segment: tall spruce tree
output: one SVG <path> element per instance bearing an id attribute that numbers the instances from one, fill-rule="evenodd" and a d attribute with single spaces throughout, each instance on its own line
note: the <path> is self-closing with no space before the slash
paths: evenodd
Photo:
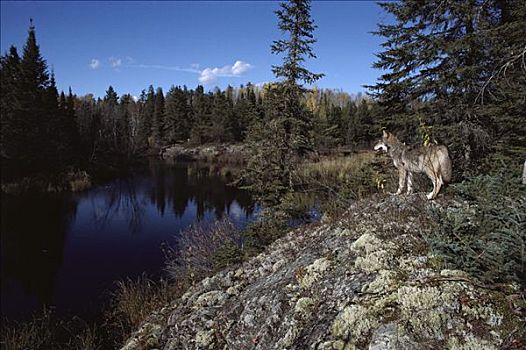
<path id="1" fill-rule="evenodd" d="M 178 86 L 176 87 L 172 86 L 167 94 L 165 104 L 165 138 L 168 143 L 172 143 L 180 141 L 186 141 L 190 134 L 190 111 L 187 98 L 187 92 Z"/>
<path id="2" fill-rule="evenodd" d="M 486 121 L 495 142 L 495 150 L 504 156 L 509 157 L 512 163 L 517 163 L 517 159 L 526 159 L 526 117 L 524 113 L 526 107 L 526 2 L 514 0 L 493 1 L 491 10 L 494 26 L 491 30 L 485 31 L 484 35 L 488 43 L 491 62 L 488 72 L 489 77 L 485 81 L 475 100 L 475 112 L 482 120 Z"/>
<path id="3" fill-rule="evenodd" d="M 152 134 L 155 144 L 159 147 L 164 144 L 164 135 L 165 123 L 164 119 L 165 113 L 165 100 L 163 91 L 161 87 L 158 87 L 155 94 L 155 99 L 153 115 L 152 124 Z"/>
<path id="4" fill-rule="evenodd" d="M 458 168 L 467 168 L 487 153 L 490 139 L 495 124 L 500 124 L 500 117 L 487 113 L 489 106 L 481 107 L 478 97 L 496 71 L 524 49 L 524 18 L 525 6 L 523 1 L 507 0 L 479 0 L 443 2 L 436 0 L 421 1 L 415 0 L 384 3 L 380 5 L 395 17 L 396 23 L 379 25 L 376 34 L 384 37 L 383 51 L 378 54 L 378 60 L 374 66 L 386 71 L 376 85 L 369 87 L 384 109 L 384 126 L 397 128 L 407 135 L 418 135 L 418 125 L 423 125 L 426 131 L 432 130 L 433 136 L 448 145 Z M 521 93 L 507 91 L 516 97 L 513 101 L 520 103 L 520 94 L 524 94 L 520 78 L 521 72 L 515 80 Z M 510 112 L 504 114 L 513 119 L 518 111 L 513 106 Z M 498 84 L 498 79 L 493 79 L 490 89 Z M 520 73 L 520 64 L 515 64 L 514 70 Z M 487 103 L 499 103 L 488 97 Z M 500 105 L 511 107 L 508 102 Z"/>
<path id="5" fill-rule="evenodd" d="M 35 29 L 31 20 L 27 38 L 21 59 L 18 55 L 15 48 L 11 48 L 9 54 L 2 58 L 2 98 L 2 156 L 9 161 L 9 164 L 23 172 L 35 172 L 45 170 L 53 170 L 58 166 L 62 167 L 66 160 L 72 159 L 63 152 L 68 149 L 69 135 L 62 135 L 63 130 L 58 103 L 58 94 L 53 74 L 49 74 L 46 62 L 41 55 L 39 47 L 37 43 Z"/>
<path id="6" fill-rule="evenodd" d="M 275 54 L 283 54 L 283 60 L 281 65 L 273 67 L 273 72 L 281 82 L 267 86 L 265 112 L 265 117 L 263 121 L 256 123 L 251 127 L 248 137 L 250 148 L 252 154 L 244 177 L 246 181 L 252 184 L 251 188 L 261 199 L 266 200 L 271 204 L 276 204 L 286 191 L 292 190 L 294 173 L 298 158 L 307 150 L 312 148 L 312 116 L 301 102 L 304 90 L 302 83 L 312 84 L 324 75 L 310 72 L 304 65 L 305 58 L 316 58 L 311 46 L 316 42 L 313 36 L 313 32 L 316 27 L 310 16 L 310 0 L 294 0 L 280 4 L 280 9 L 275 12 L 278 18 L 278 27 L 287 38 L 274 41 L 271 47 L 271 52 Z"/>
<path id="7" fill-rule="evenodd" d="M 139 101 L 139 115 L 137 137 L 137 144 L 138 149 L 144 150 L 151 146 L 153 142 L 150 142 L 152 133 L 152 128 L 154 111 L 155 107 L 155 91 L 152 85 L 150 85 L 147 91 L 143 90 L 140 96 Z"/>
<path id="8" fill-rule="evenodd" d="M 48 124 L 49 120 L 49 111 L 46 110 L 46 97 L 49 97 L 48 93 L 48 89 L 50 85 L 50 78 L 46 62 L 41 55 L 39 46 L 37 43 L 35 29 L 31 19 L 30 26 L 20 65 L 20 78 L 17 91 L 19 104 L 18 109 L 18 121 L 24 128 L 24 135 L 20 138 L 19 151 L 23 162 L 30 166 L 35 166 L 39 168 L 45 167 L 47 153 L 41 151 L 47 149 L 46 144 L 48 140 L 49 130 Z"/>
<path id="9" fill-rule="evenodd" d="M 209 132 L 211 121 L 211 96 L 204 93 L 204 88 L 202 85 L 198 85 L 196 89 L 194 94 L 192 103 L 193 115 L 193 121 L 194 121 L 191 132 L 191 138 L 192 142 L 199 143 L 204 143 L 209 141 Z"/>
<path id="10" fill-rule="evenodd" d="M 19 147 L 23 142 L 25 130 L 22 122 L 18 117 L 19 102 L 18 101 L 19 91 L 17 83 L 20 78 L 20 59 L 16 47 L 11 46 L 9 52 L 0 58 L 0 75 L 1 83 L 0 106 L 1 125 L 0 126 L 0 153 L 2 161 L 3 169 L 7 166 L 7 162 L 19 157 Z M 5 173 L 6 169 L 1 173 Z"/>

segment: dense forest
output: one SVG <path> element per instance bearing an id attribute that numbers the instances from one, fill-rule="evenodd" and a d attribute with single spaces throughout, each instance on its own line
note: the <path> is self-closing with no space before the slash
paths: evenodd
<path id="1" fill-rule="evenodd" d="M 143 155 L 156 154 L 160 148 L 176 143 L 188 143 L 195 145 L 210 143 L 234 143 L 243 142 L 251 126 L 265 118 L 269 112 L 265 102 L 272 85 L 258 86 L 249 83 L 236 88 L 229 86 L 223 91 L 218 88 L 207 92 L 201 84 L 194 89 L 174 85 L 166 93 L 160 87 L 148 86 L 137 99 L 128 94 L 119 95 L 110 85 L 102 98 L 91 95 L 77 96 L 70 90 L 66 93 L 57 91 L 54 74 L 50 72 L 37 44 L 35 27 L 31 25 L 21 57 L 14 46 L 1 59 L 2 94 L 1 99 L 2 107 L 1 150 L 4 179 L 43 172 L 57 172 L 68 167 L 81 167 L 92 162 L 107 162 L 117 159 L 124 160 Z M 302 102 L 312 113 L 314 120 L 313 124 L 317 148 L 325 148 L 346 144 L 365 144 L 373 134 L 372 116 L 373 101 L 365 96 L 352 96 L 342 91 L 314 89 L 302 95 Z"/>

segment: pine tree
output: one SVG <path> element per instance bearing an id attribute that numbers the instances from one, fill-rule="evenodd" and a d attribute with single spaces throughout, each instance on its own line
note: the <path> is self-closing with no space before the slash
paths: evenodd
<path id="1" fill-rule="evenodd" d="M 312 147 L 312 115 L 301 102 L 304 89 L 301 83 L 312 84 L 324 75 L 310 72 L 303 64 L 306 58 L 316 58 L 311 47 L 315 42 L 313 35 L 315 27 L 310 17 L 310 0 L 295 0 L 280 4 L 280 9 L 275 12 L 278 18 L 278 25 L 283 34 L 287 34 L 289 38 L 274 41 L 271 47 L 271 52 L 275 54 L 283 54 L 283 61 L 281 66 L 273 66 L 273 72 L 277 78 L 282 79 L 278 84 L 269 85 L 266 95 L 265 118 L 263 122 L 254 124 L 250 129 L 248 140 L 252 155 L 247 171 L 244 177 L 246 181 L 253 184 L 251 188 L 264 195 L 266 191 L 269 195 L 270 204 L 276 204 L 283 193 L 293 188 L 293 180 L 296 164 L 299 157 Z M 262 152 L 269 154 L 265 156 Z"/>
<path id="2" fill-rule="evenodd" d="M 0 153 L 3 165 L 7 165 L 7 160 L 17 159 L 19 156 L 19 147 L 23 142 L 25 130 L 17 112 L 19 108 L 18 93 L 19 92 L 17 84 L 20 77 L 20 58 L 15 47 L 11 46 L 9 52 L 0 58 L 0 75 L 1 83 L 0 106 L 1 125 L 0 126 Z"/>
<path id="3" fill-rule="evenodd" d="M 213 142 L 227 142 L 233 140 L 233 133 L 238 128 L 233 118 L 233 105 L 226 92 L 221 92 L 219 89 L 214 93 L 211 111 L 211 120 L 207 138 Z"/>
<path id="4" fill-rule="evenodd" d="M 357 104 L 349 120 L 347 139 L 350 144 L 354 146 L 363 146 L 375 135 L 372 135 L 374 131 L 371 129 L 373 125 L 373 121 L 371 107 L 371 102 L 364 98 L 362 98 Z"/>
<path id="5" fill-rule="evenodd" d="M 187 140 L 190 135 L 190 109 L 188 103 L 188 92 L 187 92 L 179 87 L 172 87 L 167 94 L 165 105 L 165 122 L 166 142 L 171 143 Z"/>
<path id="6" fill-rule="evenodd" d="M 526 109 L 526 20 L 526 5 L 525 1 L 508 0 L 494 1 L 492 9 L 495 27 L 485 32 L 490 48 L 489 55 L 492 59 L 488 72 L 489 77 L 485 80 L 475 100 L 475 112 L 482 120 L 486 121 L 495 141 L 495 149 L 500 153 L 508 157 L 513 161 L 526 158 L 526 119 L 523 114 Z"/>
<path id="7" fill-rule="evenodd" d="M 111 153 L 119 151 L 118 122 L 118 102 L 119 98 L 118 95 L 111 85 L 110 85 L 102 102 L 102 130 L 101 141 L 104 146 L 104 151 Z"/>
<path id="8" fill-rule="evenodd" d="M 164 144 L 164 131 L 163 133 L 165 127 L 164 123 L 165 105 L 165 100 L 163 92 L 161 87 L 158 87 L 155 94 L 155 99 L 153 115 L 152 126 L 152 135 L 156 146 L 159 147 Z"/>
<path id="9" fill-rule="evenodd" d="M 306 58 L 316 58 L 311 46 L 316 42 L 312 34 L 316 27 L 310 17 L 310 0 L 295 0 L 288 3 L 281 3 L 279 10 L 275 11 L 278 18 L 278 26 L 282 32 L 287 34 L 289 38 L 274 41 L 271 47 L 271 52 L 275 54 L 284 54 L 282 65 L 271 68 L 275 76 L 283 79 L 278 90 L 286 102 L 281 118 L 285 133 L 284 148 L 300 154 L 307 150 L 312 148 L 312 116 L 301 103 L 304 91 L 301 82 L 311 84 L 322 78 L 324 74 L 314 74 L 302 65 Z"/>
<path id="10" fill-rule="evenodd" d="M 34 166 L 40 168 L 47 166 L 45 157 L 48 156 L 47 152 L 42 152 L 46 147 L 46 142 L 48 141 L 49 121 L 49 112 L 55 111 L 47 111 L 46 97 L 49 97 L 48 92 L 50 85 L 50 78 L 47 67 L 46 61 L 42 58 L 39 47 L 37 43 L 35 29 L 31 20 L 30 26 L 20 65 L 20 79 L 17 85 L 17 92 L 19 105 L 17 109 L 17 118 L 24 131 L 19 140 L 19 152 L 22 162 L 29 166 Z"/>
<path id="11" fill-rule="evenodd" d="M 139 99 L 139 116 L 137 136 L 137 144 L 139 149 L 145 149 L 153 145 L 153 142 L 150 142 L 150 138 L 152 134 L 152 130 L 153 118 L 155 106 L 155 93 L 154 89 L 152 85 L 150 85 L 147 92 L 143 90 Z"/>
<path id="12" fill-rule="evenodd" d="M 200 144 L 210 141 L 208 137 L 211 121 L 211 99 L 210 95 L 204 93 L 204 88 L 200 84 L 196 89 L 193 99 L 193 121 L 194 121 L 191 132 L 191 138 L 192 142 Z"/>
<path id="13" fill-rule="evenodd" d="M 131 122 L 132 117 L 130 111 L 134 102 L 132 97 L 130 94 L 126 94 L 120 97 L 118 120 L 118 136 L 120 149 L 122 153 L 125 153 L 128 158 L 131 156 L 132 150 L 132 139 Z"/>
<path id="14" fill-rule="evenodd" d="M 384 9 L 394 15 L 396 23 L 379 26 L 376 34 L 385 37 L 384 51 L 379 54 L 375 67 L 387 71 L 376 85 L 369 87 L 384 109 L 384 114 L 390 117 L 385 126 L 396 126 L 408 135 L 417 135 L 418 125 L 426 125 L 436 139 L 448 144 L 455 163 L 464 166 L 475 165 L 488 151 L 489 137 L 495 124 L 499 124 L 498 119 L 485 112 L 489 106 L 481 107 L 478 102 L 478 96 L 492 76 L 506 61 L 519 54 L 524 48 L 524 2 L 512 0 L 478 0 L 451 2 L 407 0 L 380 4 Z M 511 115 L 501 110 L 509 116 L 517 116 L 517 111 L 510 105 Z M 515 72 L 521 72 L 520 64 L 515 64 Z M 517 88 L 524 86 L 519 77 Z M 516 101 L 520 103 L 520 97 L 515 90 Z M 490 85 L 498 82 L 495 78 Z"/>

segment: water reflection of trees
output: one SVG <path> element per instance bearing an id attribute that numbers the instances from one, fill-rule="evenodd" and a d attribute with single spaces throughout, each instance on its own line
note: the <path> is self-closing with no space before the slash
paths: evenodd
<path id="1" fill-rule="evenodd" d="M 208 210 L 213 211 L 217 218 L 222 218 L 225 213 L 230 215 L 230 207 L 236 202 L 248 218 L 254 211 L 254 202 L 246 191 L 227 185 L 232 179 L 228 168 L 208 164 L 171 162 L 167 164 L 152 160 L 149 165 L 154 182 L 150 190 L 150 199 L 163 216 L 166 207 L 170 207 L 176 217 L 182 217 L 191 201 L 195 204 L 197 217 L 200 221 Z"/>
<path id="2" fill-rule="evenodd" d="M 232 170 L 226 167 L 199 163 L 170 162 L 150 159 L 147 168 L 138 169 L 128 176 L 115 180 L 106 186 L 101 193 L 103 198 L 95 197 L 92 204 L 99 210 L 93 210 L 96 222 L 102 227 L 111 222 L 113 218 L 119 215 L 127 217 L 130 231 L 135 232 L 139 230 L 145 211 L 147 199 L 163 217 L 167 210 L 171 210 L 176 218 L 182 218 L 190 206 L 195 206 L 197 220 L 202 220 L 208 211 L 212 211 L 215 217 L 221 219 L 225 214 L 230 215 L 230 211 L 234 204 L 238 205 L 246 218 L 252 215 L 255 208 L 251 196 L 245 191 L 228 185 L 233 179 Z"/>
<path id="3" fill-rule="evenodd" d="M 57 273 L 63 263 L 65 238 L 70 222 L 75 218 L 77 207 L 77 200 L 69 194 L 33 194 L 24 196 L 2 198 L 1 243 L 1 267 L 2 283 L 7 283 L 11 280 L 17 282 L 25 292 L 31 295 L 35 295 L 40 304 L 46 304 L 50 302 Z"/>
<path id="4" fill-rule="evenodd" d="M 119 215 L 127 217 L 130 232 L 135 232 L 140 229 L 142 218 L 144 211 L 145 204 L 139 200 L 138 194 L 140 187 L 135 176 L 131 175 L 126 177 L 118 179 L 114 181 L 105 187 L 103 192 L 104 204 L 101 210 L 94 210 L 95 220 L 101 228 L 111 222 L 113 218 Z M 99 206 L 99 198 L 95 198 L 92 205 Z"/>

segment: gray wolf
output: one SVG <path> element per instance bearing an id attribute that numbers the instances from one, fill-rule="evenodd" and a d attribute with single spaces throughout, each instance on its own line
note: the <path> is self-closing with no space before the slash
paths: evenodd
<path id="1" fill-rule="evenodd" d="M 383 151 L 389 154 L 393 161 L 394 165 L 399 170 L 399 183 L 397 192 L 395 194 L 401 194 L 407 183 L 407 193 L 410 194 L 413 190 L 413 173 L 424 173 L 430 178 L 433 183 L 433 191 L 426 195 L 429 200 L 435 199 L 443 184 L 451 181 L 452 169 L 451 160 L 446 146 L 434 144 L 411 147 L 406 145 L 398 140 L 394 134 L 383 130 L 382 138 L 374 147 L 374 151 Z"/>

